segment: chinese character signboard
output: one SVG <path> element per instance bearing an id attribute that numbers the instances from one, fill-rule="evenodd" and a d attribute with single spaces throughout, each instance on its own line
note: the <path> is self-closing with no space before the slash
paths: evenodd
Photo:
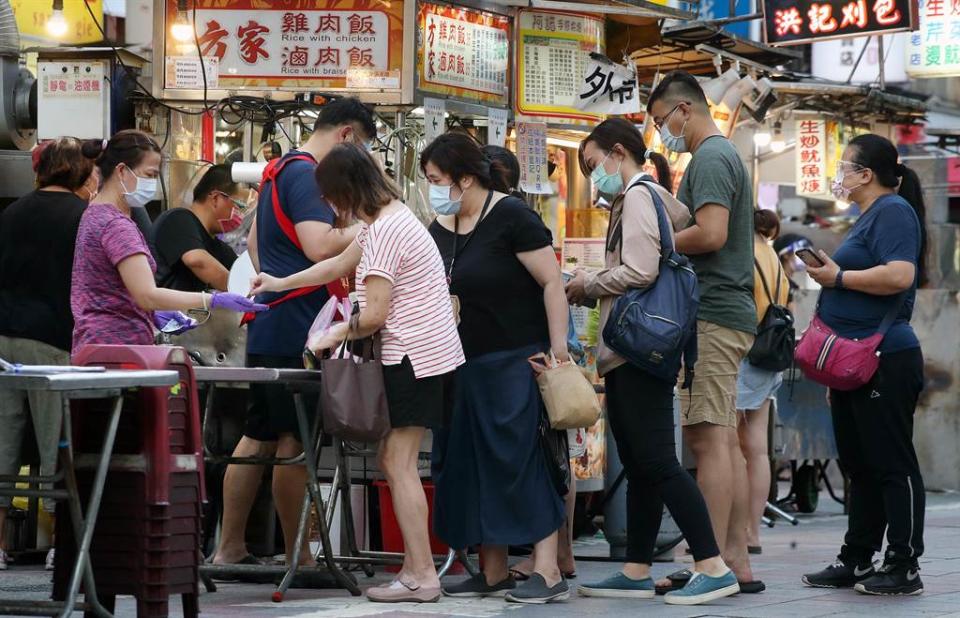
<path id="1" fill-rule="evenodd" d="M 622 115 L 640 113 L 638 85 L 635 66 L 626 67 L 615 63 L 601 54 L 592 53 L 586 66 L 580 86 L 577 108 L 599 114 Z"/>
<path id="2" fill-rule="evenodd" d="M 218 63 L 217 88 L 233 90 L 258 89 L 265 87 L 307 89 L 400 90 L 403 47 L 403 0 L 380 2 L 373 0 L 305 0 L 298 2 L 265 2 L 261 0 L 195 0 L 197 34 L 203 58 L 216 58 Z M 171 58 L 196 57 L 196 44 L 192 41 L 181 45 L 167 36 L 165 53 L 168 66 Z M 173 79 L 179 72 L 167 70 L 166 88 L 187 87 Z M 176 0 L 167 0 L 167 25 L 176 17 Z"/>
<path id="3" fill-rule="evenodd" d="M 47 31 L 47 21 L 53 13 L 53 3 L 48 0 L 10 0 L 10 5 L 14 13 L 21 40 L 21 48 L 31 47 L 38 44 L 49 45 L 94 43 L 104 40 L 96 23 L 103 24 L 103 0 L 63 0 L 63 17 L 67 24 L 67 29 L 63 36 L 55 37 Z"/>
<path id="4" fill-rule="evenodd" d="M 417 52 L 418 88 L 422 91 L 487 103 L 492 103 L 506 106 L 509 102 L 510 18 L 465 8 L 442 6 L 425 3 L 419 6 Z"/>
<path id="5" fill-rule="evenodd" d="M 531 194 L 553 194 L 553 188 L 548 178 L 547 140 L 547 128 L 545 123 L 527 122 L 516 122 L 518 159 L 521 171 L 519 187 L 522 191 Z"/>
<path id="6" fill-rule="evenodd" d="M 872 34 L 883 34 L 911 30 L 916 22 L 916 0 L 824 0 L 819 2 L 808 0 L 764 0 L 764 41 L 772 45 L 791 45 L 823 40 Z"/>
<path id="7" fill-rule="evenodd" d="M 827 178 L 826 128 L 823 120 L 808 118 L 801 118 L 796 121 L 796 168 L 797 196 L 823 197 L 829 193 Z"/>
<path id="8" fill-rule="evenodd" d="M 589 123 L 599 121 L 599 115 L 578 109 L 581 82 L 592 52 L 603 53 L 604 39 L 604 23 L 601 18 L 583 14 L 521 9 L 518 14 L 517 79 L 516 112 L 526 115 L 551 118 L 572 123 Z"/>
<path id="9" fill-rule="evenodd" d="M 960 75 L 960 0 L 920 0 L 919 21 L 919 31 L 911 33 L 907 49 L 907 73 L 912 77 L 947 77 Z"/>

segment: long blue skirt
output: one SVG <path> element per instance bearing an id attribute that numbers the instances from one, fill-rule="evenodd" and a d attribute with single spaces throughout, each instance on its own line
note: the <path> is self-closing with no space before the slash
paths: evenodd
<path id="1" fill-rule="evenodd" d="M 542 401 L 527 358 L 543 349 L 540 345 L 488 354 L 468 361 L 456 371 L 452 414 L 443 428 L 434 434 L 433 473 L 435 483 L 434 532 L 453 548 L 460 549 L 479 544 L 496 545 L 520 545 L 538 542 L 560 527 L 564 518 L 564 505 L 549 477 L 546 457 L 538 441 Z"/>

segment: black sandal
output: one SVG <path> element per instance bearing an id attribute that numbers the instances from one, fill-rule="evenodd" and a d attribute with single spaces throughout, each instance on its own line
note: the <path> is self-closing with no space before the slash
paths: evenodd
<path id="1" fill-rule="evenodd" d="M 682 589 L 689 581 L 692 577 L 692 572 L 688 569 L 683 569 L 670 574 L 666 578 L 672 583 L 668 586 L 656 586 L 655 591 L 657 595 L 664 595 L 669 592 Z"/>

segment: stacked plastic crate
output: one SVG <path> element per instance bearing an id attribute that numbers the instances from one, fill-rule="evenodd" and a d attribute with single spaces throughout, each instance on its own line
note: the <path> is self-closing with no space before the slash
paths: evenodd
<path id="1" fill-rule="evenodd" d="M 90 552 L 99 599 L 110 610 L 116 595 L 132 595 L 137 598 L 138 618 L 168 616 L 171 595 L 182 595 L 184 617 L 197 616 L 202 506 L 204 500 L 203 461 L 198 400 L 191 362 L 183 348 L 159 346 L 87 346 L 74 355 L 73 364 L 128 369 L 168 369 L 180 373 L 179 385 L 169 388 L 144 388 L 127 396 Z M 93 468 L 84 468 L 85 454 L 99 452 L 106 426 L 108 400 L 76 401 L 72 410 L 78 472 L 78 483 L 84 508 L 92 486 Z M 57 517 L 57 556 L 54 578 L 54 598 L 64 597 L 76 551 L 76 544 L 68 516 Z"/>

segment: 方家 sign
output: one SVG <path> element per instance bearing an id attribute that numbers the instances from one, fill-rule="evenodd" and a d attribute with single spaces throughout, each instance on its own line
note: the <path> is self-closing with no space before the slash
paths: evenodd
<path id="1" fill-rule="evenodd" d="M 319 0 L 297 3 L 276 2 L 266 3 L 260 0 L 195 0 L 197 37 L 203 58 L 218 58 L 218 88 L 236 90 L 269 87 L 285 87 L 303 89 L 400 90 L 403 40 L 403 0 L 380 2 L 373 0 Z M 195 42 L 179 43 L 168 36 L 165 42 L 166 58 L 197 57 Z M 167 25 L 176 17 L 176 0 L 167 0 Z M 165 88 L 183 88 L 184 84 L 166 79 Z"/>
<path id="2" fill-rule="evenodd" d="M 470 9 L 425 3 L 420 5 L 418 17 L 418 88 L 422 91 L 488 103 L 507 105 L 509 101 L 510 18 Z"/>
<path id="3" fill-rule="evenodd" d="M 916 22 L 916 0 L 764 0 L 764 41 L 773 45 L 791 45 L 815 41 L 873 34 L 883 34 L 911 30 Z"/>
<path id="4" fill-rule="evenodd" d="M 599 116 L 578 109 L 581 81 L 592 52 L 604 53 L 604 21 L 598 17 L 579 13 L 520 9 L 518 13 L 517 83 L 516 110 L 519 114 L 558 119 L 562 121 L 586 123 L 599 121 Z"/>
<path id="5" fill-rule="evenodd" d="M 809 118 L 796 120 L 796 164 L 797 196 L 823 197 L 828 193 L 826 128 L 823 120 Z"/>
<path id="6" fill-rule="evenodd" d="M 907 49 L 907 73 L 914 78 L 960 76 L 960 0 L 920 0 L 919 31 L 911 33 Z"/>

